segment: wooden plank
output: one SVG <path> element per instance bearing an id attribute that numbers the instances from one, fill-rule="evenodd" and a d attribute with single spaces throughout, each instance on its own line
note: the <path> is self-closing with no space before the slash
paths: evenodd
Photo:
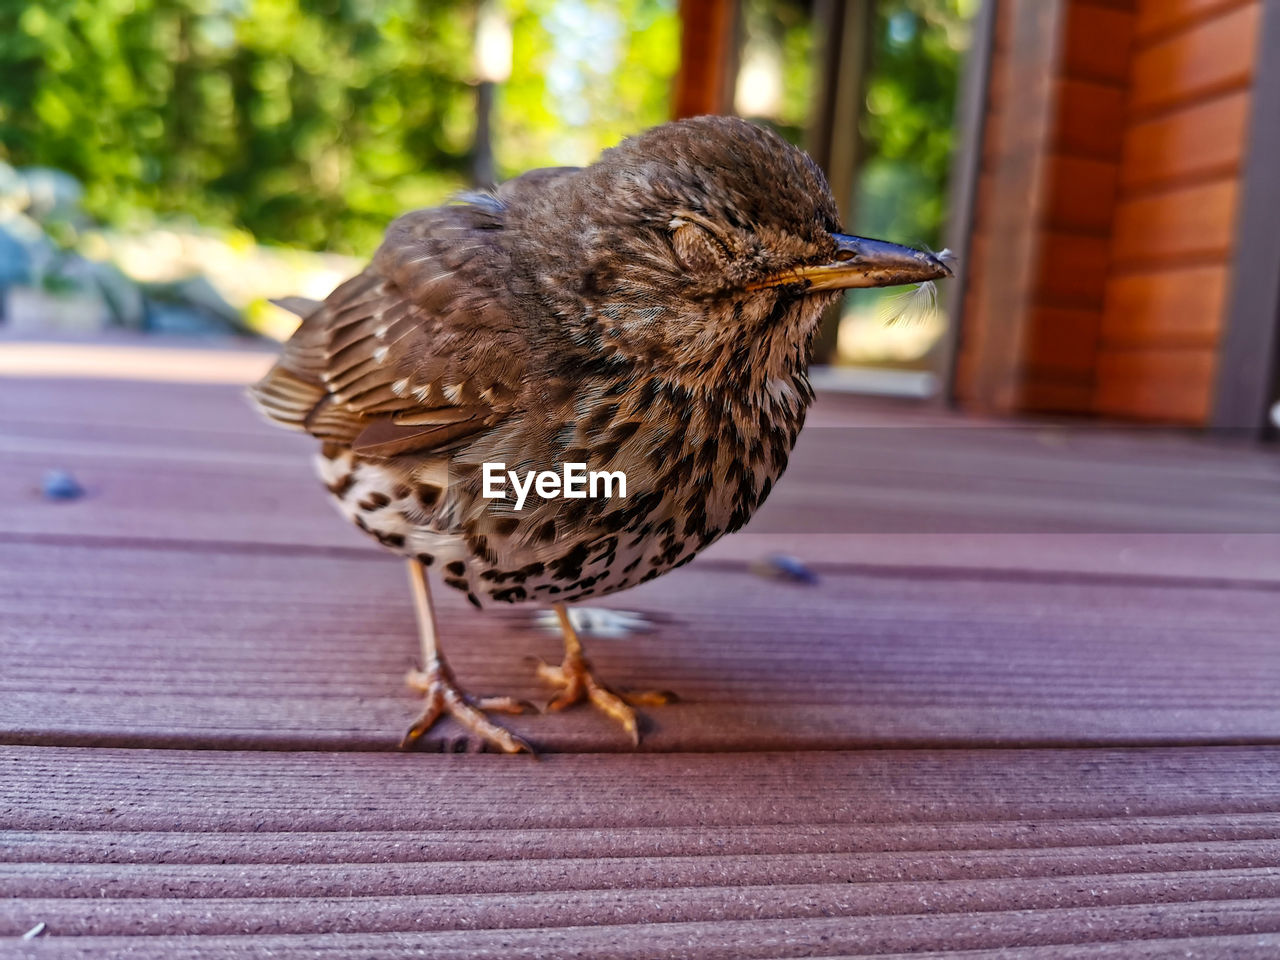
<path id="1" fill-rule="evenodd" d="M 584 926 L 547 931 L 503 931 L 499 933 L 390 934 L 135 938 L 75 937 L 16 947 L 18 957 L 99 958 L 127 948 L 129 957 L 168 960 L 242 958 L 266 954 L 274 958 L 309 958 L 327 952 L 352 960 L 395 960 L 428 956 L 446 960 L 487 955 L 517 958 L 541 958 L 549 955 L 586 956 L 608 960 L 685 960 L 696 943 L 704 956 L 733 960 L 746 957 L 779 960 L 783 957 L 824 956 L 834 960 L 854 960 L 854 954 L 819 954 L 833 939 L 862 958 L 873 954 L 882 960 L 948 960 L 956 954 L 944 946 L 940 952 L 880 953 L 879 924 L 859 939 L 847 935 L 850 930 L 866 926 L 863 921 L 835 920 L 824 924 L 759 922 L 732 927 L 703 924 L 624 925 L 600 929 Z M 1174 940 L 1163 937 L 1153 925 L 1129 931 L 1135 939 L 1112 939 L 1082 944 L 1056 942 L 1049 946 L 1026 945 L 1019 939 L 1014 946 L 964 951 L 964 960 L 1094 960 L 1111 957 L 1126 960 L 1182 960 L 1187 957 L 1229 957 L 1233 960 L 1273 960 L 1280 936 L 1270 933 L 1189 935 L 1192 919 L 1180 914 Z M 1061 915 L 1034 913 L 1024 919 L 1035 925 L 1060 920 L 1103 937 L 1113 931 L 1100 929 L 1099 917 L 1085 911 Z M 1197 928 L 1214 930 L 1214 918 L 1200 916 Z M 979 936 L 972 921 L 964 940 L 972 942 Z M 833 927 L 846 934 L 833 937 L 824 930 Z M 889 931 L 905 927 L 901 920 L 895 920 Z M 902 943 L 902 938 L 891 934 L 888 943 Z M 938 932 L 933 941 L 946 943 L 944 935 Z M 1146 907 L 1153 917 L 1159 911 Z"/>
<path id="2" fill-rule="evenodd" d="M 1213 426 L 1228 431 L 1246 430 L 1256 436 L 1276 436 L 1271 409 L 1280 399 L 1280 223 L 1274 213 L 1280 208 L 1280 192 L 1275 171 L 1280 167 L 1280 67 L 1274 52 L 1280 43 L 1280 12 L 1274 2 L 1266 4 L 1259 42 L 1269 54 L 1259 62 L 1248 132 L 1249 154 L 1242 187 L 1243 207 L 1237 226 L 1234 281 L 1220 356 L 1219 377 L 1214 389 Z"/>
<path id="3" fill-rule="evenodd" d="M 1280 747 L 1023 750 L 882 750 L 853 752 L 679 755 L 547 756 L 540 762 L 526 757 L 343 753 L 241 752 L 14 747 L 0 749 L 6 770 L 23 769 L 25 776 L 0 778 L 0 799 L 11 830 L 224 832 L 383 831 L 405 832 L 490 829 L 562 829 L 580 831 L 654 827 L 654 809 L 666 811 L 663 827 L 700 829 L 744 825 L 833 825 L 982 822 L 1007 825 L 1042 819 L 1126 821 L 1152 817 L 1205 817 L 1210 830 L 1222 815 L 1269 815 L 1280 811 Z"/>
<path id="4" fill-rule="evenodd" d="M 1102 335 L 1109 346 L 1194 347 L 1215 348 L 1222 327 L 1229 275 L 1229 269 L 1223 265 L 1190 266 L 1166 270 L 1147 270 L 1115 274 L 1110 278 L 1107 288 L 1107 301 L 1102 326 Z"/>
<path id="5" fill-rule="evenodd" d="M 1077 414 L 1091 409 L 1093 390 L 1092 375 L 1066 374 L 1059 371 L 1041 369 L 1029 365 L 1022 395 L 1023 408 L 1028 412 Z"/>
<path id="6" fill-rule="evenodd" d="M 999 188 L 993 196 L 986 234 L 989 240 L 984 271 L 976 283 L 984 310 L 970 321 L 965 337 L 974 357 L 974 378 L 965 388 L 972 405 L 983 410 L 1006 412 L 1017 408 L 1024 352 L 1023 314 L 1033 295 L 1042 209 L 1040 191 L 1052 126 L 1065 0 L 1010 0 L 1001 14 L 1010 18 L 1010 44 L 1006 61 L 994 68 L 1007 75 L 1007 101 L 1000 113 L 992 171 Z"/>
<path id="7" fill-rule="evenodd" d="M 1002 112 L 1007 105 L 1010 80 L 1008 50 L 997 48 L 992 51 L 991 71 L 989 75 L 986 96 L 986 112 L 988 116 Z M 999 23 L 1007 23 L 1011 18 L 1001 13 Z"/>
<path id="8" fill-rule="evenodd" d="M 1200 873 L 1174 867 L 1180 872 L 1133 876 L 985 879 L 959 873 L 941 881 L 876 881 L 857 869 L 833 870 L 821 857 L 811 857 L 802 872 L 780 868 L 776 879 L 762 871 L 775 864 L 757 857 L 745 882 L 735 884 L 731 857 L 720 882 L 707 882 L 715 862 L 685 873 L 680 890 L 650 886 L 655 869 L 647 863 L 624 871 L 607 862 L 564 864 L 580 883 L 608 884 L 602 888 L 526 892 L 503 887 L 520 885 L 521 863 L 493 864 L 492 877 L 476 878 L 496 892 L 459 891 L 455 870 L 395 870 L 377 864 L 382 889 L 441 890 L 437 893 L 366 894 L 361 888 L 363 870 L 350 866 L 324 884 L 308 884 L 308 872 L 292 866 L 277 872 L 291 875 L 260 887 L 252 881 L 261 870 L 133 870 L 140 895 L 114 892 L 130 885 L 108 882 L 120 869 L 70 869 L 61 896 L 29 894 L 21 901 L 0 901 L 0 932 L 20 936 L 33 916 L 46 916 L 66 936 L 162 936 L 180 928 L 188 936 L 219 936 L 251 930 L 257 935 L 456 932 L 461 929 L 548 931 L 579 926 L 586 916 L 598 927 L 652 928 L 654 915 L 664 924 L 698 924 L 732 937 L 734 927 L 781 920 L 812 929 L 836 929 L 831 920 L 857 921 L 899 938 L 897 949 L 947 946 L 979 915 L 986 921 L 986 937 L 969 939 L 970 945 L 994 946 L 1019 933 L 1030 912 L 1036 921 L 1096 918 L 1111 936 L 1132 932 L 1141 912 L 1159 905 L 1166 921 L 1193 916 L 1210 933 L 1209 916 L 1217 914 L 1232 934 L 1264 929 L 1280 921 L 1280 882 L 1269 868 Z M 232 896 L 189 894 L 211 872 L 209 887 L 236 891 Z M 91 900 L 76 888 L 96 880 L 102 892 Z M 845 940 L 849 947 L 867 944 L 866 934 Z M 816 879 L 805 882 L 790 879 L 796 873 Z"/>
<path id="9" fill-rule="evenodd" d="M 814 408 L 787 475 L 749 529 L 712 547 L 712 555 L 743 565 L 777 550 L 832 562 L 874 563 L 878 557 L 934 565 L 1101 569 L 1221 575 L 1267 569 L 1265 549 L 1238 554 L 1222 544 L 1276 533 L 1266 518 L 1280 516 L 1276 461 L 1264 452 L 1140 433 L 976 423 L 826 395 Z M 94 382 L 0 381 L 0 533 L 56 545 L 97 541 L 272 548 L 278 556 L 320 550 L 344 556 L 383 557 L 382 550 L 337 517 L 309 470 L 313 441 L 263 425 L 249 414 L 236 388 L 119 383 L 107 391 Z M 83 501 L 45 502 L 38 494 L 41 475 L 52 467 L 71 469 L 89 489 Z M 1131 569 L 1114 561 L 1120 554 L 1141 560 Z M 1182 541 L 1168 536 L 1180 531 L 1196 535 Z"/>
<path id="10" fill-rule="evenodd" d="M 146 956 L 221 956 L 268 948 L 287 956 L 317 947 L 389 957 L 421 948 L 436 956 L 472 955 L 485 949 L 516 956 L 578 951 L 597 957 L 685 956 L 768 957 L 965 949 L 1019 951 L 1040 945 L 1057 957 L 1069 941 L 1116 946 L 1116 956 L 1141 956 L 1143 938 L 1213 950 L 1280 929 L 1274 862 L 1280 762 L 1276 748 L 1107 750 L 899 751 L 653 756 L 519 758 L 6 748 L 3 762 L 27 775 L 0 779 L 0 804 L 11 812 L 7 851 L 29 850 L 51 831 L 88 831 L 69 856 L 41 852 L 56 865 L 17 861 L 0 869 L 0 887 L 19 896 L 0 907 L 0 923 L 7 934 L 38 917 L 53 935 L 31 947 L 45 955 L 78 956 L 124 949 Z"/>
<path id="11" fill-rule="evenodd" d="M 680 59 L 673 97 L 673 119 L 709 114 L 731 113 L 738 65 L 738 4 L 733 0 L 680 0 L 679 11 L 681 24 Z"/>
<path id="12" fill-rule="evenodd" d="M 771 534 L 743 532 L 710 547 L 701 563 L 743 562 L 779 553 L 805 558 L 820 570 L 827 564 L 850 572 L 895 570 L 906 575 L 919 567 L 937 572 L 963 570 L 999 571 L 1012 576 L 1093 575 L 1132 578 L 1156 577 L 1210 580 L 1224 586 L 1234 583 L 1269 583 L 1280 579 L 1280 533 L 1067 533 L 1043 531 L 1038 533 L 969 533 L 918 532 L 833 534 Z M 1060 434 L 1045 431 L 1040 438 L 1047 445 L 1063 442 Z M 1201 489 L 1211 488 L 1212 482 L 1206 480 Z"/>
<path id="13" fill-rule="evenodd" d="M 1009 0 L 994 0 L 997 14 L 993 24 L 993 52 L 1002 55 L 1007 53 L 1012 41 L 1012 18 L 1009 14 L 1010 8 Z"/>
<path id="14" fill-rule="evenodd" d="M 1158 35 L 1186 29 L 1199 22 L 1220 16 L 1236 8 L 1253 4 L 1257 0 L 1138 0 L 1135 32 L 1141 41 L 1149 41 Z"/>
<path id="15" fill-rule="evenodd" d="M 1068 6 L 1065 27 L 1064 72 L 1074 78 L 1122 85 L 1128 80 L 1130 50 L 1135 18 L 1134 12 L 1129 9 L 1101 6 L 1079 0 L 1074 0 Z"/>
<path id="16" fill-rule="evenodd" d="M 1083 235 L 1054 230 L 1044 230 L 1039 245 L 1035 285 L 1033 289 L 1035 306 L 1082 308 L 1099 312 L 1103 302 L 1109 259 L 1109 239 L 1104 235 Z"/>
<path id="17" fill-rule="evenodd" d="M 157 342 L 109 339 L 105 342 L 55 341 L 33 341 L 6 336 L 0 340 L 0 375 L 21 377 L 92 378 L 108 381 L 142 381 L 195 384 L 253 383 L 269 369 L 276 351 L 258 341 L 227 341 L 194 347 L 176 344 L 172 339 L 160 337 Z"/>
<path id="18" fill-rule="evenodd" d="M 1064 231 L 1091 232 L 1103 235 L 1109 233 L 1115 208 L 1118 174 L 1116 162 L 1075 156 L 1053 155 L 1050 160 L 1047 176 L 1047 225 L 1050 229 Z"/>
<path id="19" fill-rule="evenodd" d="M 1193 28 L 1179 32 L 1138 49 L 1134 54 L 1130 101 L 1130 108 L 1140 115 L 1186 102 L 1246 87 L 1251 81 L 1261 20 L 1261 5 L 1256 2 L 1230 8 L 1220 15 L 1197 22 Z M 1145 18 L 1140 13 L 1139 24 Z"/>
<path id="20" fill-rule="evenodd" d="M 786 476 L 748 529 L 759 534 L 1010 532 L 1258 533 L 1272 530 L 1262 518 L 1280 513 L 1280 489 L 1272 488 L 1278 466 L 1265 452 L 1174 442 L 1139 434 L 1062 430 L 1056 447 L 1046 444 L 1037 428 L 989 425 L 980 430 L 958 418 L 897 415 L 862 421 L 842 410 L 838 398 L 828 397 L 815 407 Z M 309 468 L 313 442 L 248 421 L 261 435 L 175 434 L 164 443 L 146 442 L 127 424 L 111 428 L 92 424 L 40 425 L 36 440 L 8 426 L 0 434 L 0 533 L 72 542 L 84 538 L 300 546 L 381 555 L 381 549 L 338 517 Z M 71 470 L 87 488 L 87 497 L 73 502 L 47 501 L 38 493 L 42 474 L 54 467 Z M 246 416 L 234 391 L 226 392 L 226 411 L 231 418 Z M 1135 476 L 1160 494 L 1156 499 L 1132 489 Z M 279 442 L 281 450 L 264 454 L 257 445 Z M 1217 496 L 1205 498 L 1204 483 L 1210 483 Z M 165 403 L 163 392 L 150 394 L 159 406 Z"/>
<path id="21" fill-rule="evenodd" d="M 989 216 L 990 201 L 995 188 L 994 175 L 990 170 L 982 170 L 979 176 L 974 201 L 975 205 L 974 212 L 973 231 L 970 238 L 971 248 L 965 261 L 973 272 L 977 272 L 978 266 L 975 259 L 984 252 L 982 248 L 986 241 L 985 232 L 987 225 L 986 220 Z"/>
<path id="22" fill-rule="evenodd" d="M 974 391 L 977 383 L 977 350 L 962 348 L 957 356 L 956 365 L 954 397 L 958 406 L 962 408 L 973 402 L 975 395 Z M 969 319 L 966 324 L 966 330 L 980 332 L 975 317 L 979 315 L 982 305 L 981 292 L 971 289 L 966 296 L 965 313 Z"/>
<path id="23" fill-rule="evenodd" d="M 609 826 L 609 858 L 616 861 L 674 857 L 827 856 L 880 868 L 892 854 L 907 854 L 914 862 L 913 876 L 928 876 L 918 867 L 932 858 L 935 878 L 955 857 L 975 866 L 980 851 L 1006 866 L 1002 875 L 1047 873 L 1032 864 L 1062 864 L 1091 850 L 1094 870 L 1108 861 L 1114 874 L 1167 869 L 1170 856 L 1181 856 L 1183 865 L 1195 870 L 1240 869 L 1255 865 L 1280 841 L 1280 812 L 1252 812 L 1011 819 L 1007 820 L 896 819 L 885 822 L 761 823 Z M 496 861 L 587 860 L 599 852 L 602 837 L 573 824 L 557 827 L 512 826 L 481 828 L 454 824 L 442 829 L 413 828 L 412 840 L 396 830 L 224 830 L 183 833 L 176 844 L 174 831 L 146 830 L 13 829 L 0 831 L 0 862 L 7 864 L 304 865 L 487 863 Z M 1134 859 L 1128 866 L 1116 861 L 1126 853 Z M 15 866 L 6 875 L 10 880 L 18 874 Z"/>
<path id="24" fill-rule="evenodd" d="M 1236 91 L 1182 108 L 1129 126 L 1125 136 L 1121 181 L 1127 192 L 1189 178 L 1227 178 L 1237 174 L 1245 151 L 1246 129 L 1251 97 L 1249 91 Z"/>
<path id="25" fill-rule="evenodd" d="M 1117 207 L 1114 235 L 1113 257 L 1116 264 L 1125 267 L 1162 261 L 1185 259 L 1197 267 L 1210 259 L 1223 260 L 1229 255 L 1234 241 L 1239 185 L 1234 179 L 1225 179 L 1121 199 Z"/>
<path id="26" fill-rule="evenodd" d="M 190 916 L 185 926 L 191 934 L 225 934 L 248 913 L 270 933 L 336 932 L 355 897 L 381 900 L 355 930 L 451 929 L 468 910 L 475 924 L 493 928 L 571 926 L 574 901 L 605 923 L 638 923 L 655 913 L 676 922 L 788 917 L 895 915 L 1114 906 L 1148 901 L 1154 887 L 1171 900 L 1280 899 L 1280 879 L 1274 871 L 1280 840 L 1236 844 L 1175 844 L 1106 850 L 954 851 L 945 856 L 805 853 L 673 856 L 659 872 L 647 858 L 595 857 L 574 863 L 516 857 L 480 862 L 373 864 L 221 864 L 137 865 L 123 872 L 117 864 L 0 864 L 0 935 L 13 936 L 29 928 L 14 906 L 30 916 L 33 906 L 60 917 L 59 929 L 69 936 L 169 933 L 197 903 L 204 916 Z M 402 890 L 415 890 L 397 911 L 393 902 Z M 1081 885 L 1081 878 L 1106 879 L 1097 889 Z M 244 900 L 270 900 L 255 911 Z"/>
<path id="27" fill-rule="evenodd" d="M 1280 664 L 1270 655 L 1280 596 L 1275 584 L 910 569 L 820 570 L 821 583 L 808 587 L 761 581 L 741 567 L 699 563 L 609 603 L 642 614 L 653 628 L 624 642 L 588 642 L 602 676 L 635 688 L 675 688 L 683 702 L 652 711 L 645 750 L 839 749 L 874 744 L 1179 743 L 1280 739 Z M 416 637 L 401 565 L 394 561 L 237 550 L 0 545 L 0 627 L 10 668 L 0 680 L 0 739 L 21 743 L 68 744 L 392 750 L 417 707 L 402 678 L 416 657 Z M 535 627 L 527 609 L 475 613 L 455 591 L 439 590 L 441 637 L 459 678 L 477 693 L 503 693 L 542 702 L 528 656 L 557 657 L 556 633 Z M 514 728 L 548 750 L 630 750 L 620 732 L 590 710 L 511 718 Z M 437 748 L 454 743 L 459 732 L 445 724 L 428 741 Z M 803 636 L 803 648 L 780 641 Z"/>
<path id="28" fill-rule="evenodd" d="M 251 453 L 189 437 L 167 444 L 160 433 L 85 437 L 33 438 L 8 432 L 0 436 L 0 531 L 33 535 L 96 536 L 214 542 L 230 540 L 285 546 L 295 544 L 365 550 L 376 545 L 339 519 L 310 467 L 315 443 L 283 433 L 277 438 L 281 448 L 271 453 Z M 41 477 L 53 469 L 69 471 L 85 489 L 85 496 L 73 501 L 53 501 L 41 496 Z M 93 429 L 76 428 L 93 435 Z"/>
<path id="29" fill-rule="evenodd" d="M 1097 407 L 1101 413 L 1169 422 L 1205 424 L 1210 411 L 1212 386 L 1216 365 L 1215 353 L 1207 349 L 1146 348 L 1105 350 L 1100 357 L 1098 372 Z"/>
<path id="30" fill-rule="evenodd" d="M 1122 88 L 1090 81 L 1067 78 L 1056 82 L 1057 111 L 1051 148 L 1062 153 L 1104 160 L 1118 160 L 1122 148 L 1126 108 L 1126 94 Z"/>
<path id="31" fill-rule="evenodd" d="M 1050 371 L 1077 375 L 1091 381 L 1096 362 L 1097 341 L 1100 318 L 1097 311 L 1088 309 L 1037 307 L 1030 315 L 1029 366 L 1039 372 Z"/>

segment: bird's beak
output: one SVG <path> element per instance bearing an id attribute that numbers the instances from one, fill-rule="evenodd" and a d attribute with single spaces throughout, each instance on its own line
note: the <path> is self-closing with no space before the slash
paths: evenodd
<path id="1" fill-rule="evenodd" d="M 751 285 L 752 290 L 800 283 L 809 291 L 820 291 L 889 286 L 927 281 L 952 276 L 952 270 L 943 260 L 933 254 L 880 240 L 840 234 L 832 234 L 837 245 L 835 257 L 829 262 L 792 268 Z"/>

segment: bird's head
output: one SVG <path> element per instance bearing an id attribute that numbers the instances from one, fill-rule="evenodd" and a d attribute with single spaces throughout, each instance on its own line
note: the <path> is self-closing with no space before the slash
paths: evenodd
<path id="1" fill-rule="evenodd" d="M 770 131 L 734 117 L 701 117 L 658 126 L 605 152 L 596 164 L 556 180 L 551 189 L 532 191 L 521 213 L 525 236 L 539 253 L 542 298 L 580 334 L 615 352 L 654 364 L 708 370 L 741 355 L 742 343 L 754 344 L 763 375 L 780 375 L 779 365 L 803 368 L 823 310 L 843 289 L 904 284 L 950 276 L 948 265 L 931 254 L 879 240 L 844 235 L 826 178 L 810 157 Z"/>

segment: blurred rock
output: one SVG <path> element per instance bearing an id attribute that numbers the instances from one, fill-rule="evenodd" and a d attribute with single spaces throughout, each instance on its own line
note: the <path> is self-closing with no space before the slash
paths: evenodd
<path id="1" fill-rule="evenodd" d="M 142 289 L 112 263 L 86 261 L 90 266 L 89 276 L 108 308 L 116 325 L 132 329 L 143 329 L 147 319 L 146 304 Z"/>
<path id="2" fill-rule="evenodd" d="M 62 501 L 78 499 L 84 495 L 85 491 L 74 475 L 67 471 L 58 469 L 46 471 L 43 478 L 41 489 L 46 499 Z"/>
<path id="3" fill-rule="evenodd" d="M 25 167 L 16 171 L 26 192 L 25 213 L 40 223 L 53 220 L 67 222 L 81 219 L 80 205 L 83 197 L 83 187 L 73 176 L 57 169 L 38 167 Z"/>
<path id="4" fill-rule="evenodd" d="M 146 329 L 154 332 L 188 334 L 233 333 L 246 333 L 240 312 L 226 301 L 206 277 L 192 277 L 174 282 L 145 284 L 143 288 L 146 299 Z"/>
<path id="5" fill-rule="evenodd" d="M 33 269 L 33 257 L 27 243 L 23 242 L 18 233 L 4 222 L 0 222 L 0 290 L 15 284 L 29 282 Z"/>
<path id="6" fill-rule="evenodd" d="M 819 577 L 798 558 L 783 554 L 772 554 L 752 562 L 750 568 L 753 573 L 767 579 L 806 585 L 812 585 L 819 582 Z"/>
<path id="7" fill-rule="evenodd" d="M 93 333 L 110 326 L 112 322 L 111 312 L 103 298 L 97 291 L 72 290 L 65 292 L 54 292 L 27 286 L 11 286 L 4 293 L 3 327 L 6 331 L 25 334 L 37 334 L 50 331 L 73 333 Z"/>

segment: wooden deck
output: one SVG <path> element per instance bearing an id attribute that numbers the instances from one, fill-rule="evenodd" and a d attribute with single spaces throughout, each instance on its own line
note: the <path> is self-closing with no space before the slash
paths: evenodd
<path id="1" fill-rule="evenodd" d="M 260 425 L 236 387 L 267 361 L 253 352 L 0 344 L 0 753 L 0 936 L 16 938 L 43 923 L 39 937 L 0 941 L 0 955 L 26 957 L 412 957 L 766 958 L 964 954 L 965 958 L 1280 957 L 1280 453 L 1191 435 L 988 423 L 830 395 L 821 398 L 789 473 L 753 525 L 683 570 L 608 601 L 646 616 L 650 632 L 588 644 L 602 675 L 630 685 L 675 688 L 684 701 L 655 712 L 641 753 L 592 712 L 517 718 L 514 727 L 546 749 L 542 758 L 455 754 L 458 731 L 443 726 L 422 754 L 394 750 L 416 702 L 402 682 L 417 647 L 402 567 L 339 520 L 310 474 L 309 441 Z M 559 643 L 521 608 L 477 614 L 449 590 L 440 603 L 446 651 L 469 689 L 539 698 L 526 656 L 555 656 Z M 763 579 L 751 566 L 772 551 L 798 555 L 820 576 L 816 586 Z M 51 468 L 72 471 L 87 495 L 67 503 L 43 498 L 40 477 Z"/>

